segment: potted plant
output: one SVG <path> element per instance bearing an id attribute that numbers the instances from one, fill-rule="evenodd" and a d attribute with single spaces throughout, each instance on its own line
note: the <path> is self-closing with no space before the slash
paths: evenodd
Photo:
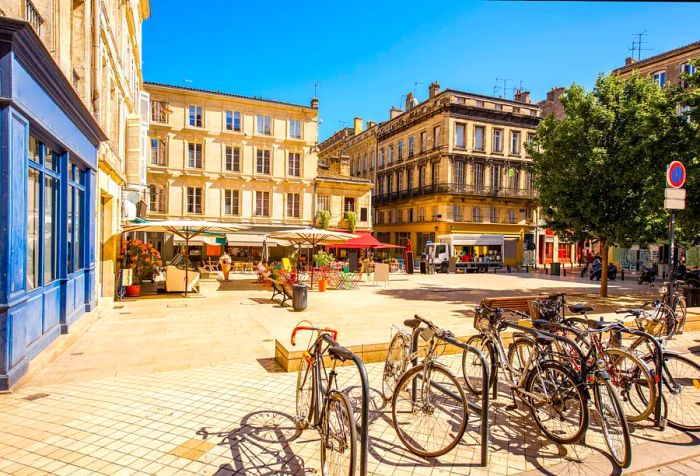
<path id="1" fill-rule="evenodd" d="M 146 276 L 153 273 L 156 267 L 162 264 L 160 253 L 151 245 L 138 240 L 129 240 L 122 243 L 122 251 L 120 255 L 120 261 L 123 268 L 133 270 L 133 283 L 125 288 L 125 294 L 128 296 L 140 296 L 141 285 Z"/>
<path id="2" fill-rule="evenodd" d="M 322 268 L 328 267 L 333 260 L 333 256 L 332 255 L 321 250 L 317 253 L 313 257 L 317 267 Z M 319 292 L 325 292 L 326 286 L 326 282 L 325 278 L 321 277 L 318 282 Z"/>
<path id="3" fill-rule="evenodd" d="M 319 227 L 323 229 L 328 229 L 330 225 L 331 215 L 330 211 L 326 210 L 320 210 L 317 215 L 317 222 Z"/>
<path id="4" fill-rule="evenodd" d="M 356 227 L 357 217 L 356 213 L 352 211 L 349 211 L 345 213 L 345 218 L 348 224 L 348 229 L 349 227 L 350 232 L 354 232 Z"/>

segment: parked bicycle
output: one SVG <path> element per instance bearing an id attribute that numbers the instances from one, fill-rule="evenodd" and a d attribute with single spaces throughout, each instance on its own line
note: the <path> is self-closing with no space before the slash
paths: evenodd
<path id="1" fill-rule="evenodd" d="M 295 338 L 298 331 L 312 331 L 307 350 L 303 353 L 298 372 L 296 388 L 296 412 L 295 423 L 299 429 L 304 429 L 311 425 L 317 429 L 321 435 L 321 469 L 323 475 L 354 475 L 357 451 L 356 445 L 357 437 L 353 409 L 348 397 L 337 389 L 337 380 L 336 365 L 338 360 L 344 361 L 353 359 L 353 353 L 336 342 L 337 331 L 333 329 L 299 325 L 294 328 L 291 337 L 291 345 L 296 345 Z M 327 354 L 332 362 L 331 372 L 327 372 L 324 360 Z"/>
<path id="2" fill-rule="evenodd" d="M 436 361 L 442 341 L 454 336 L 450 331 L 437 327 L 430 321 L 416 315 L 413 319 L 406 320 L 404 324 L 415 332 L 419 332 L 420 337 L 426 344 L 425 356 L 422 362 L 409 369 L 409 363 L 418 356 L 418 352 L 411 353 L 412 336 L 401 329 L 391 341 L 383 376 L 383 393 L 385 398 L 392 400 L 392 418 L 394 426 L 401 441 L 412 453 L 424 457 L 435 457 L 443 455 L 455 447 L 463 436 L 468 419 L 468 406 L 466 396 L 458 380 L 448 368 Z"/>

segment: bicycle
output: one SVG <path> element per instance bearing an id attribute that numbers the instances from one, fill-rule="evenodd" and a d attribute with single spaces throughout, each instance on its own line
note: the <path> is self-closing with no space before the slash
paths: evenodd
<path id="1" fill-rule="evenodd" d="M 344 361 L 353 359 L 353 353 L 336 342 L 337 331 L 329 328 L 296 325 L 290 338 L 292 345 L 296 345 L 295 338 L 298 331 L 312 331 L 309 345 L 303 354 L 298 371 L 296 389 L 296 411 L 295 424 L 300 431 L 311 425 L 319 430 L 321 437 L 321 469 L 323 475 L 354 475 L 357 451 L 356 445 L 357 437 L 353 409 L 348 397 L 337 389 L 337 380 L 336 365 L 338 360 Z M 331 371 L 327 373 L 324 359 L 326 353 L 332 361 Z"/>
<path id="2" fill-rule="evenodd" d="M 391 344 L 401 341 L 401 345 L 396 344 L 395 349 L 399 349 L 392 360 L 392 344 L 386 361 L 383 384 L 385 399 L 390 388 L 392 405 L 392 421 L 400 440 L 412 453 L 422 457 L 435 457 L 443 455 L 455 447 L 465 432 L 468 419 L 468 406 L 466 396 L 459 382 L 449 369 L 435 360 L 438 346 L 441 339 L 454 337 L 450 331 L 438 328 L 430 321 L 417 315 L 412 319 L 407 320 L 403 323 L 409 327 L 427 343 L 426 353 L 422 362 L 407 370 L 408 362 L 418 358 L 418 352 L 410 353 L 410 339 L 405 332 L 397 334 Z M 421 323 L 427 327 L 421 328 Z"/>
<path id="3" fill-rule="evenodd" d="M 685 297 L 680 288 L 686 285 L 685 281 L 679 280 L 675 280 L 671 282 L 665 282 L 659 287 L 659 291 L 661 298 L 660 300 L 668 306 L 673 313 L 675 318 L 675 325 L 673 331 L 674 334 L 682 334 L 687 318 L 687 302 Z"/>
<path id="4" fill-rule="evenodd" d="M 501 309 L 490 309 L 483 305 L 475 310 L 474 326 L 480 333 L 470 338 L 466 343 L 481 351 L 485 355 L 492 369 L 491 376 L 488 382 L 482 382 L 481 364 L 471 357 L 465 352 L 462 357 L 462 370 L 467 388 L 475 395 L 481 395 L 484 383 L 490 388 L 496 384 L 496 370 L 502 370 L 506 378 L 505 384 L 510 388 L 513 404 L 506 409 L 515 409 L 517 405 L 515 399 L 516 394 L 525 405 L 529 407 L 536 424 L 549 439 L 562 444 L 572 443 L 580 440 L 588 427 L 589 415 L 584 386 L 575 373 L 567 366 L 550 358 L 548 348 L 554 340 L 565 340 L 576 346 L 570 339 L 507 322 Z M 521 354 L 522 359 L 520 368 L 515 368 L 507 356 L 500 334 L 507 326 L 535 336 L 531 341 L 534 345 L 521 348 L 528 354 Z M 512 352 L 518 352 L 514 346 Z"/>

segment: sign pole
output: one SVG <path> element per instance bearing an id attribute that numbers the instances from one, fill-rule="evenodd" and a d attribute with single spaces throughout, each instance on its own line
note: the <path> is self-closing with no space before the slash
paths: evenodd
<path id="1" fill-rule="evenodd" d="M 674 258 L 675 254 L 675 242 L 674 244 L 675 236 L 675 212 L 672 211 L 670 219 L 670 230 L 669 234 L 670 242 L 669 270 L 670 275 L 669 280 L 671 286 L 673 285 L 675 273 L 675 262 Z"/>

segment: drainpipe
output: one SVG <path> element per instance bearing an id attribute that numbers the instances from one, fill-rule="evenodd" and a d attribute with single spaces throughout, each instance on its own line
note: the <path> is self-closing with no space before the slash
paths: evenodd
<path id="1" fill-rule="evenodd" d="M 99 20 L 100 16 L 99 11 L 99 0 L 91 0 L 92 18 L 92 56 L 91 79 L 91 88 L 92 86 L 91 97 L 94 116 L 99 125 L 100 121 L 100 99 L 99 82 L 100 78 L 98 73 L 101 62 L 100 54 L 99 41 L 100 36 L 99 34 L 100 24 Z"/>

